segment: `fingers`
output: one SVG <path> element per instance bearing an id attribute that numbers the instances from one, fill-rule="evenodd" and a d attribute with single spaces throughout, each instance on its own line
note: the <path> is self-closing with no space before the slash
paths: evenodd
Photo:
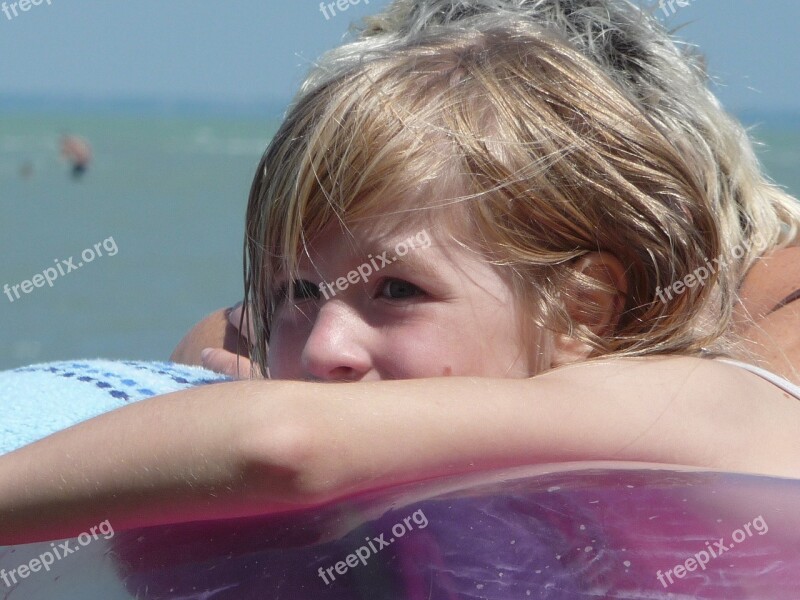
<path id="1" fill-rule="evenodd" d="M 260 372 L 257 368 L 253 369 L 251 361 L 245 357 L 220 348 L 206 348 L 201 353 L 201 363 L 204 368 L 226 375 L 235 379 L 254 379 L 263 378 Z"/>

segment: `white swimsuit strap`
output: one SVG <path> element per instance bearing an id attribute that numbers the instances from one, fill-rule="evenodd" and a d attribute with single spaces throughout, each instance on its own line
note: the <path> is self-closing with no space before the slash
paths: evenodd
<path id="1" fill-rule="evenodd" d="M 716 360 L 740 367 L 757 375 L 768 381 L 800 400 L 800 386 L 793 383 L 782 377 L 763 368 L 744 362 L 726 358 L 716 358 Z"/>

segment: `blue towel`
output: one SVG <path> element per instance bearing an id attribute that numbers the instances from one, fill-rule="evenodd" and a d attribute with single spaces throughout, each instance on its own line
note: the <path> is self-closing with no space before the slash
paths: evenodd
<path id="1" fill-rule="evenodd" d="M 204 384 L 226 381 L 227 377 L 199 368 L 160 362 L 115 361 L 99 360 L 82 360 L 39 364 L 0 372 L 0 456 L 58 431 L 103 413 L 146 398 Z"/>

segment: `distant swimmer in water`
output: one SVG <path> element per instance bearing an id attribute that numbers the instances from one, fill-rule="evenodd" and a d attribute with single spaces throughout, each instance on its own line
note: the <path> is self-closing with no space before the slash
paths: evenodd
<path id="1" fill-rule="evenodd" d="M 18 172 L 20 177 L 25 180 L 30 179 L 33 175 L 34 169 L 32 161 L 25 161 L 20 167 Z"/>
<path id="2" fill-rule="evenodd" d="M 72 167 L 72 174 L 73 178 L 78 179 L 85 173 L 92 158 L 92 151 L 90 145 L 85 139 L 72 135 L 63 135 L 61 141 L 61 155 L 71 163 Z"/>

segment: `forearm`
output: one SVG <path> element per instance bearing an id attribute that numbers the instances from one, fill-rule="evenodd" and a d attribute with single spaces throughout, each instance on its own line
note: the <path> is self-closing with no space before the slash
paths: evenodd
<path id="1" fill-rule="evenodd" d="M 569 405 L 537 406 L 534 380 L 440 379 L 349 384 L 249 381 L 203 386 L 147 400 L 101 416 L 58 433 L 0 459 L 0 544 L 73 536 L 107 519 L 118 529 L 172 522 L 243 516 L 315 504 L 358 491 L 441 475 L 516 464 L 588 458 L 599 452 L 604 436 L 585 437 L 578 442 L 568 431 L 576 421 L 568 419 Z"/>
<path id="2" fill-rule="evenodd" d="M 140 525 L 241 516 L 312 505 L 361 491 L 449 474 L 534 463 L 592 460 L 617 460 L 727 468 L 742 466 L 780 475 L 779 458 L 800 451 L 792 432 L 800 420 L 796 409 L 791 423 L 774 415 L 757 400 L 761 383 L 739 369 L 684 358 L 648 364 L 638 361 L 580 365 L 527 380 L 457 378 L 329 384 L 254 380 L 195 388 L 142 402 L 84 423 L 0 459 L 0 543 L 74 535 L 108 518 L 117 529 Z M 774 454 L 754 453 L 763 439 L 770 439 Z M 728 389 L 739 389 L 742 400 L 728 396 Z"/>
<path id="3" fill-rule="evenodd" d="M 508 381 L 448 379 L 356 384 L 328 384 L 255 380 L 204 386 L 152 398 L 94 418 L 0 458 L 0 545 L 74 536 L 107 519 L 118 530 L 139 526 L 251 515 L 310 505 L 369 488 L 503 463 L 496 455 L 493 424 L 484 422 L 495 397 L 511 394 Z M 470 410 L 477 423 L 459 415 L 461 401 L 480 410 Z M 460 401 L 430 399 L 437 396 Z"/>
<path id="4" fill-rule="evenodd" d="M 647 398 L 629 388 L 627 393 L 620 393 L 643 363 L 614 364 L 612 368 L 598 364 L 596 377 L 590 364 L 529 379 L 446 378 L 354 384 L 341 388 L 345 401 L 333 390 L 320 399 L 321 406 L 330 402 L 338 408 L 321 414 L 315 426 L 326 432 L 331 461 L 326 467 L 327 485 L 340 494 L 450 474 L 529 464 L 593 460 L 604 460 L 701 465 L 707 447 L 716 434 L 703 430 L 710 424 L 691 397 L 680 397 L 686 374 L 685 364 L 664 364 L 660 373 L 649 372 L 654 391 Z M 623 385 L 608 378 L 610 369 Z M 714 408 L 706 404 L 710 415 Z"/>
<path id="5" fill-rule="evenodd" d="M 245 441 L 257 434 L 253 430 L 259 405 L 255 397 L 283 386 L 261 382 L 256 390 L 251 381 L 204 386 L 146 400 L 86 421 L 0 458 L 0 545 L 38 539 L 52 539 L 75 535 L 108 518 L 116 528 L 237 515 L 278 509 L 289 503 L 292 473 L 280 463 L 280 452 L 271 452 L 275 469 L 260 472 L 253 478 Z M 287 436 L 278 426 L 258 433 L 285 440 Z M 269 495 L 256 488 L 259 482 L 269 487 Z"/>
<path id="6" fill-rule="evenodd" d="M 794 398 L 777 396 L 771 384 L 736 367 L 693 358 L 592 361 L 548 372 L 533 379 L 444 378 L 341 385 L 341 394 L 333 391 L 320 398 L 318 406 L 333 405 L 314 422 L 325 434 L 324 469 L 309 473 L 310 482 L 324 473 L 329 490 L 344 494 L 442 475 L 530 464 L 581 461 L 617 461 L 666 464 L 794 477 L 800 476 L 797 459 L 800 443 L 795 433 L 800 427 L 800 406 Z M 311 488 L 325 490 L 318 480 Z"/>

